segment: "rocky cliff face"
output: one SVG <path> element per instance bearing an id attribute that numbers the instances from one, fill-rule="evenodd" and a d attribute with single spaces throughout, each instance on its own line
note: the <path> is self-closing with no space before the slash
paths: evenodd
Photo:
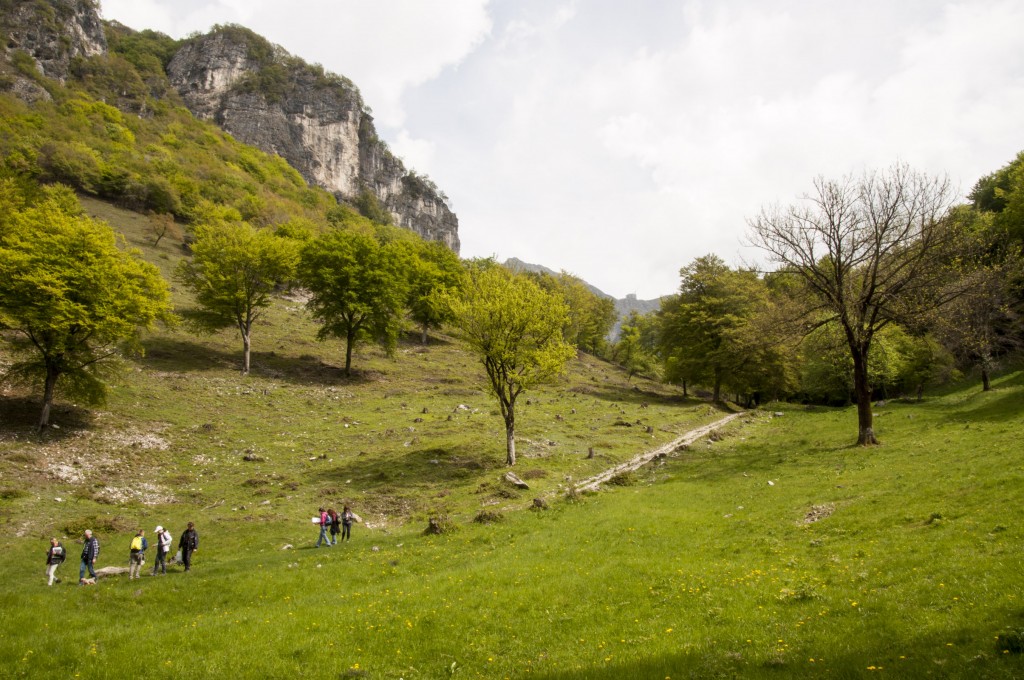
<path id="1" fill-rule="evenodd" d="M 229 28 L 190 41 L 172 58 L 167 75 L 195 116 L 213 121 L 243 142 L 282 156 L 309 181 L 335 192 L 340 198 L 355 201 L 368 191 L 400 226 L 416 231 L 426 239 L 441 241 L 457 253 L 459 249 L 458 220 L 431 182 L 409 172 L 377 137 L 373 123 L 355 86 L 345 78 L 324 73 L 319 67 L 310 66 L 243 29 Z"/>
<path id="2" fill-rule="evenodd" d="M 6 41 L 4 48 L 8 55 L 17 51 L 26 53 L 34 59 L 38 69 L 44 76 L 63 82 L 67 79 L 72 59 L 76 57 L 87 57 L 102 54 L 106 51 L 106 42 L 96 3 L 91 0 L 51 0 L 51 2 L 36 2 L 20 1 L 11 3 L 10 9 L 5 9 L 2 20 Z"/>

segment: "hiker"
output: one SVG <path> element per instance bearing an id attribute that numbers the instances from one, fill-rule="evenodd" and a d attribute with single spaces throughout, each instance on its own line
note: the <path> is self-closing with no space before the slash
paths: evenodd
<path id="1" fill-rule="evenodd" d="M 94 537 L 92 531 L 88 529 L 84 532 L 84 547 L 81 555 L 80 574 L 79 585 L 85 585 L 85 574 L 87 570 L 92 580 L 96 580 L 95 564 L 99 554 L 100 548 L 97 538 Z"/>
<path id="2" fill-rule="evenodd" d="M 347 505 L 345 505 L 341 516 L 342 524 L 342 540 L 350 540 L 352 522 L 356 519 L 354 514 Z"/>
<path id="3" fill-rule="evenodd" d="M 319 548 L 323 542 L 329 547 L 332 545 L 327 535 L 327 528 L 330 523 L 330 518 L 324 508 L 320 506 L 319 511 L 319 522 L 320 528 L 319 535 L 315 547 Z"/>
<path id="4" fill-rule="evenodd" d="M 61 543 L 55 537 L 50 540 L 50 546 L 47 553 L 47 558 L 46 562 L 47 566 L 46 572 L 48 579 L 48 586 L 52 586 L 55 581 L 59 582 L 59 579 L 55 579 L 55 573 L 58 566 L 64 562 L 66 557 L 64 549 Z"/>
<path id="5" fill-rule="evenodd" d="M 161 574 L 166 574 L 166 557 L 172 544 L 172 537 L 170 532 L 166 531 L 162 526 L 158 525 L 155 530 L 157 543 L 156 550 L 156 559 L 151 575 L 156 576 L 159 570 Z"/>
<path id="6" fill-rule="evenodd" d="M 185 568 L 185 572 L 190 571 L 191 565 L 191 557 L 193 552 L 197 551 L 199 542 L 198 535 L 194 527 L 194 523 L 190 521 L 187 525 L 187 529 L 182 534 L 179 540 L 179 548 Z"/>
<path id="7" fill-rule="evenodd" d="M 129 580 L 136 579 L 141 577 L 141 568 L 145 561 L 145 551 L 148 547 L 148 542 L 144 535 L 145 531 L 140 528 L 130 544 L 129 567 Z"/>
<path id="8" fill-rule="evenodd" d="M 340 518 L 336 511 L 332 508 L 328 508 L 327 513 L 330 523 L 330 539 L 331 537 L 330 545 L 337 545 L 337 536 L 340 531 Z"/>

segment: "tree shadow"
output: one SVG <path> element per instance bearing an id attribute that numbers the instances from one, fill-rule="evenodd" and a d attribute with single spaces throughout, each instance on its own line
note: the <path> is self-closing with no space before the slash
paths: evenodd
<path id="1" fill-rule="evenodd" d="M 95 420 L 95 415 L 91 410 L 70 404 L 57 402 L 52 405 L 50 417 L 50 426 L 38 434 L 38 422 L 42 407 L 41 402 L 27 397 L 10 397 L 0 396 L 0 432 L 14 434 L 28 434 L 37 435 L 41 441 L 60 441 L 74 436 L 81 432 L 92 428 Z"/>
<path id="2" fill-rule="evenodd" d="M 399 454 L 383 458 L 354 458 L 321 472 L 319 476 L 324 482 L 345 483 L 349 480 L 358 480 L 361 490 L 376 490 L 398 486 L 406 488 L 428 488 L 453 484 L 477 477 L 481 474 L 501 467 L 501 461 L 493 456 L 484 456 L 467 447 L 432 448 L 412 448 Z"/>
<path id="3" fill-rule="evenodd" d="M 317 356 L 304 354 L 297 357 L 272 351 L 253 351 L 250 355 L 250 371 L 252 375 L 280 380 L 299 385 L 325 385 L 373 383 L 381 377 L 378 372 L 353 369 L 351 376 L 345 376 L 343 368 L 326 363 Z M 228 370 L 241 371 L 242 355 L 240 349 L 236 351 L 221 350 L 199 342 L 163 337 L 153 337 L 144 342 L 145 354 L 140 363 L 156 371 L 175 372 Z"/>

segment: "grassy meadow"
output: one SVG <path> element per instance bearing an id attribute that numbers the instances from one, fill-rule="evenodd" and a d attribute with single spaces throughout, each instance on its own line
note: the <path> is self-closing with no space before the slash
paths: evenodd
<path id="1" fill-rule="evenodd" d="M 0 394 L 0 566 L 0 673 L 5 677 L 120 678 L 133 674 L 204 678 L 500 678 L 931 677 L 1024 678 L 1024 456 L 1024 371 L 1009 370 L 986 393 L 969 383 L 917 403 L 893 401 L 877 409 L 878 448 L 855 448 L 856 411 L 775 404 L 738 419 L 710 438 L 640 470 L 597 494 L 567 495 L 571 484 L 722 416 L 717 409 L 583 355 L 561 382 L 523 396 L 516 472 L 532 486 L 524 491 L 505 484 L 503 424 L 473 357 L 444 335 L 421 347 L 411 335 L 391 358 L 366 345 L 356 352 L 353 379 L 344 379 L 342 343 L 318 342 L 300 300 L 284 297 L 253 333 L 253 372 L 239 375 L 241 345 L 235 335 L 195 336 L 182 328 L 148 337 L 146 356 L 128 363 L 105 408 L 60 404 L 44 437 L 33 435 L 34 396 L 11 390 Z M 131 581 L 116 576 L 91 587 L 76 586 L 80 531 L 91 526 L 102 543 L 99 566 L 124 566 L 133 529 L 167 525 L 177 539 L 187 520 L 195 521 L 202 540 L 193 571 Z M 168 275 L 181 253 L 176 243 L 149 248 L 143 218 L 88 201 L 86 208 L 110 221 Z M 314 549 L 316 508 L 347 503 L 363 518 L 348 544 Z M 50 535 L 62 536 L 70 555 L 57 586 L 46 588 L 43 559 Z M 428 517 L 447 517 L 450 533 L 424 536 Z M 547 500 L 548 510 L 530 510 L 534 497 Z"/>

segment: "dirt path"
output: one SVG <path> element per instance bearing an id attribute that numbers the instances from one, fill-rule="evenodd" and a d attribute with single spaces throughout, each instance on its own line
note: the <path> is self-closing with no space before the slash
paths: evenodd
<path id="1" fill-rule="evenodd" d="M 637 469 L 659 456 L 668 455 L 680 447 L 690 444 L 740 416 L 745 414 L 745 411 L 731 414 L 711 423 L 690 431 L 670 442 L 656 449 L 639 454 L 628 461 L 604 471 L 599 474 L 581 481 L 574 486 L 580 491 L 597 490 L 599 486 L 619 474 Z"/>

